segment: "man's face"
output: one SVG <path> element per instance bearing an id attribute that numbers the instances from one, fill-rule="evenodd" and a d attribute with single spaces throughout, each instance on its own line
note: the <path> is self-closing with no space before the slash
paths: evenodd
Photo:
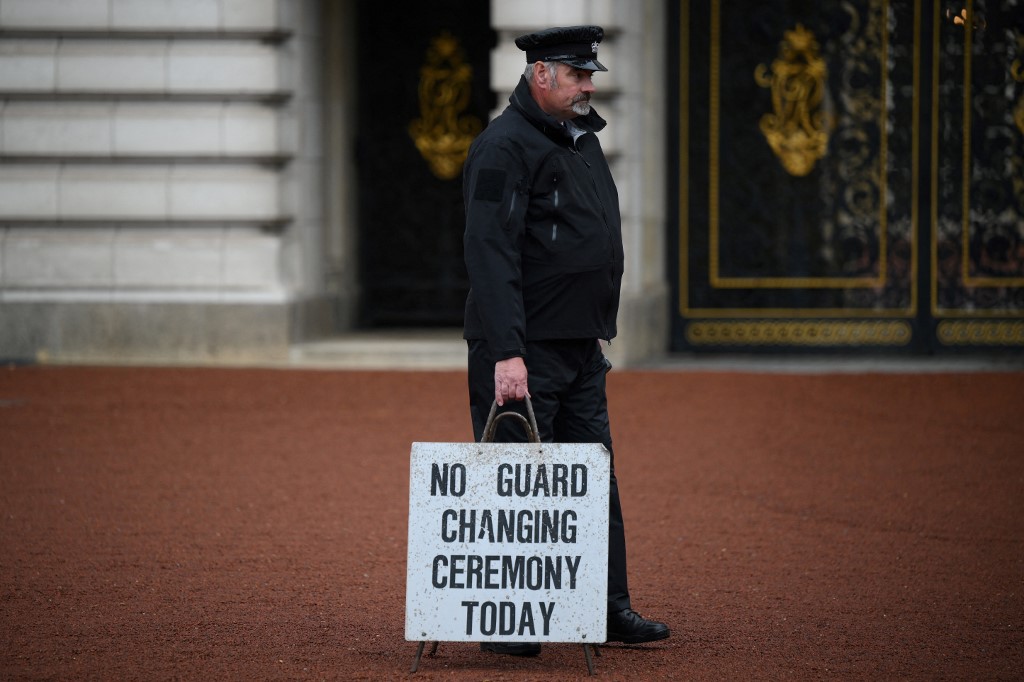
<path id="1" fill-rule="evenodd" d="M 545 68 L 541 67 L 544 79 L 544 86 L 541 90 L 541 109 L 561 121 L 588 114 L 590 110 L 590 97 L 596 90 L 592 78 L 593 71 L 577 68 L 558 62 L 554 77 L 550 78 Z"/>

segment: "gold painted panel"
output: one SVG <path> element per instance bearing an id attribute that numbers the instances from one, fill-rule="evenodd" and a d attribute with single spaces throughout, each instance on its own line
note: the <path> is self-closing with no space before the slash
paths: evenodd
<path id="1" fill-rule="evenodd" d="M 706 152 L 706 193 L 691 194 L 702 184 L 685 179 L 680 184 L 679 312 L 686 317 L 905 317 L 913 315 L 917 304 L 918 162 L 917 136 L 912 133 L 918 105 L 914 97 L 893 97 L 891 91 L 916 92 L 920 72 L 918 3 L 871 0 L 859 3 L 822 3 L 815 25 L 826 28 L 822 37 L 800 16 L 787 17 L 767 52 L 767 40 L 753 47 L 735 40 L 739 21 L 727 2 L 710 2 L 707 13 L 706 145 L 699 138 L 703 125 L 693 126 L 693 116 L 703 119 L 700 52 L 680 51 L 680 157 L 691 174 L 700 173 L 699 156 Z M 680 15 L 680 42 L 687 45 L 703 24 L 699 9 L 685 2 Z M 896 23 L 909 67 L 896 74 L 889 67 L 891 34 Z M 783 196 L 762 201 L 767 216 L 751 219 L 737 185 L 753 188 L 748 195 Z M 743 168 L 736 160 L 751 148 L 752 131 L 769 152 Z M 752 88 L 770 92 L 765 108 L 757 112 L 743 99 Z M 892 129 L 902 130 L 898 158 L 889 157 Z M 815 211 L 804 210 L 799 191 L 816 201 Z M 784 13 L 785 7 L 766 2 L 764 12 Z M 828 12 L 846 14 L 847 23 L 833 21 Z M 745 75 L 736 65 L 757 60 Z M 758 223 L 762 233 L 750 239 L 751 225 Z M 790 254 L 803 251 L 803 265 L 797 262 Z M 774 250 L 772 261 L 757 254 Z M 806 292 L 820 293 L 808 303 Z M 750 87 L 734 85 L 745 77 Z M 889 173 L 895 160 L 899 173 Z M 843 29 L 826 33 L 835 24 Z"/>

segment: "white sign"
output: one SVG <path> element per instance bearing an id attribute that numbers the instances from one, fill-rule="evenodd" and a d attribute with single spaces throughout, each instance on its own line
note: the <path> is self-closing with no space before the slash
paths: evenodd
<path id="1" fill-rule="evenodd" d="M 411 452 L 406 609 L 406 639 L 410 641 L 502 641 L 602 643 L 606 639 L 610 455 L 601 444 L 473 443 L 413 443 Z"/>

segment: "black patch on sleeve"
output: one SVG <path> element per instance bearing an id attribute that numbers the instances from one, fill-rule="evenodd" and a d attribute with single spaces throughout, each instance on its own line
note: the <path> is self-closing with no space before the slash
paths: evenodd
<path id="1" fill-rule="evenodd" d="M 502 170 L 492 169 L 482 169 L 478 174 L 476 186 L 474 193 L 474 200 L 500 202 L 503 195 L 506 177 L 506 172 Z"/>

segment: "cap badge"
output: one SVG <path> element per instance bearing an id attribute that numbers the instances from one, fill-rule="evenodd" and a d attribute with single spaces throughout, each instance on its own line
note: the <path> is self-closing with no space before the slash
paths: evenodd
<path id="1" fill-rule="evenodd" d="M 591 46 L 591 50 L 595 55 L 598 51 L 599 42 L 595 41 L 594 41 Z"/>

